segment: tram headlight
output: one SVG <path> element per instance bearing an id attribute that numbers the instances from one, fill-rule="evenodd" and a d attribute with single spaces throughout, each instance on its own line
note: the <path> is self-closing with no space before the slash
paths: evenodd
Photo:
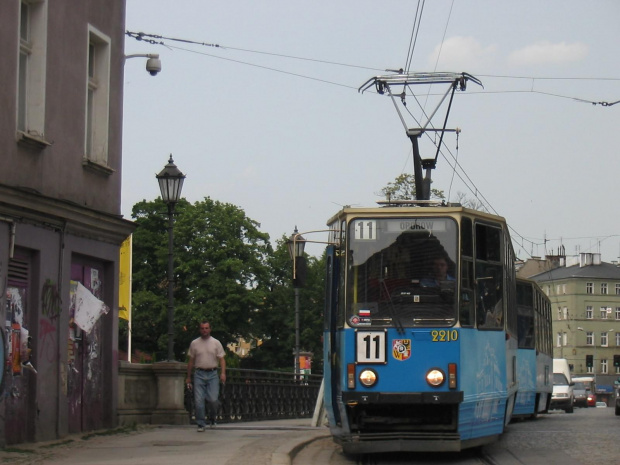
<path id="1" fill-rule="evenodd" d="M 359 379 L 361 384 L 366 387 L 370 387 L 377 383 L 378 378 L 377 374 L 374 370 L 370 369 L 364 369 L 360 372 L 359 377 Z"/>
<path id="2" fill-rule="evenodd" d="M 427 373 L 426 378 L 428 384 L 434 387 L 441 386 L 445 380 L 445 376 L 442 370 L 437 368 L 433 368 Z"/>

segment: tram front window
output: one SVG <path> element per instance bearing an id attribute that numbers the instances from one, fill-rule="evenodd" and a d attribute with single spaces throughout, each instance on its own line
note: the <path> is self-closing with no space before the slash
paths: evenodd
<path id="1" fill-rule="evenodd" d="M 349 240 L 347 290 L 347 321 L 352 326 L 396 326 L 453 325 L 456 320 L 456 277 L 457 223 L 449 218 L 423 218 L 357 219 L 350 223 L 348 236 Z"/>

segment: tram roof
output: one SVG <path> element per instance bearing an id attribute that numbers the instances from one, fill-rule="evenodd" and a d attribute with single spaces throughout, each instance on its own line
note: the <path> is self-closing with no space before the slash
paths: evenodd
<path id="1" fill-rule="evenodd" d="M 345 206 L 328 220 L 328 226 L 345 216 L 359 216 L 363 215 L 376 216 L 395 216 L 413 214 L 427 215 L 435 216 L 461 214 L 482 218 L 494 221 L 506 222 L 504 217 L 464 207 L 459 204 L 450 204 L 442 205 L 437 203 L 412 206 L 412 203 L 403 203 L 401 204 L 389 204 L 384 206 L 370 207 L 359 207 Z"/>

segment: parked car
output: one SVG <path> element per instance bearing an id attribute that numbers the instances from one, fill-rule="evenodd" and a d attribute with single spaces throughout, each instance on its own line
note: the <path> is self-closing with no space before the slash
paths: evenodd
<path id="1" fill-rule="evenodd" d="M 596 405 L 596 395 L 591 393 L 589 393 L 587 397 L 587 406 L 590 407 L 595 407 Z"/>
<path id="2" fill-rule="evenodd" d="M 607 408 L 607 404 L 605 402 L 599 401 L 597 402 L 596 403 L 596 408 Z"/>
<path id="3" fill-rule="evenodd" d="M 615 409 L 615 415 L 620 415 L 620 388 L 616 390 Z"/>

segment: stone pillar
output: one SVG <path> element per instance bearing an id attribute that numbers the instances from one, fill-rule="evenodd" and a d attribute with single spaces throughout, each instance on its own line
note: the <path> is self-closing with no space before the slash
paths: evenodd
<path id="1" fill-rule="evenodd" d="M 184 406 L 184 384 L 187 371 L 187 364 L 179 362 L 160 362 L 153 364 L 153 372 L 157 381 L 157 405 L 151 416 L 151 424 L 162 424 L 185 425 L 189 424 L 189 415 Z"/>

